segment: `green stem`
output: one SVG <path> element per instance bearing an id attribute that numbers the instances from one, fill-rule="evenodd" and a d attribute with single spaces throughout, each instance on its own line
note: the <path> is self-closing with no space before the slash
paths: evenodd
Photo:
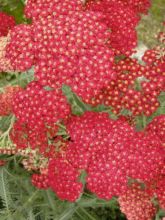
<path id="1" fill-rule="evenodd" d="M 77 210 L 76 211 L 77 216 L 78 215 L 80 219 L 84 220 Z"/>
<path id="2" fill-rule="evenodd" d="M 145 117 L 144 113 L 142 117 L 143 129 L 145 128 L 147 123 L 146 119 L 146 115 Z"/>
<path id="3" fill-rule="evenodd" d="M 10 131 L 12 128 L 15 121 L 15 116 L 12 116 L 9 128 L 2 134 L 0 138 L 4 139 L 3 138 L 3 137 L 7 137 L 9 135 Z"/>
<path id="4" fill-rule="evenodd" d="M 46 194 L 47 194 L 48 201 L 53 211 L 54 210 L 55 210 L 54 202 L 53 201 L 51 193 L 49 190 L 46 190 Z"/>
<path id="5" fill-rule="evenodd" d="M 24 208 L 25 210 L 26 205 L 27 207 L 29 203 L 31 203 L 36 196 L 39 191 L 40 190 L 36 190 L 32 195 L 24 204 L 19 210 L 17 209 L 12 216 L 12 219 L 14 219 L 14 216 L 18 215 L 17 214 L 22 212 L 23 210 Z M 9 217 L 9 216 L 8 215 L 8 217 Z M 7 219 L 8 219 L 8 218 L 7 217 Z"/>
<path id="6" fill-rule="evenodd" d="M 89 218 L 89 219 L 93 220 L 97 220 L 91 216 L 84 208 L 80 207 L 80 209 L 83 213 L 84 211 L 84 215 L 85 213 Z"/>
<path id="7" fill-rule="evenodd" d="M 65 130 L 66 130 L 66 127 L 60 123 L 57 122 L 56 125 Z"/>
<path id="8" fill-rule="evenodd" d="M 2 185 L 4 193 L 5 201 L 6 206 L 7 210 L 7 211 L 9 214 L 9 219 L 11 215 L 10 212 L 7 200 L 6 190 L 5 186 L 4 177 L 4 170 L 2 169 L 1 175 L 2 179 L 1 177 L 2 181 Z"/>

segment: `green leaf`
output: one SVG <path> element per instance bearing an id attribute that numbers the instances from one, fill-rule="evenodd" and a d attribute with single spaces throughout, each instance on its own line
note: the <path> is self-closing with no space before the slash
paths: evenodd
<path id="1" fill-rule="evenodd" d="M 131 116 L 132 114 L 132 112 L 127 109 L 123 109 L 120 113 L 121 115 L 126 116 Z"/>
<path id="2" fill-rule="evenodd" d="M 75 211 L 76 211 L 78 207 L 74 204 L 69 204 L 69 207 L 67 209 L 63 210 L 62 214 L 56 218 L 53 219 L 55 220 L 70 220 L 70 219 L 73 215 Z"/>
<path id="3" fill-rule="evenodd" d="M 87 172 L 84 170 L 81 172 L 81 174 L 79 178 L 80 181 L 83 185 L 84 187 L 86 183 Z"/>
<path id="4" fill-rule="evenodd" d="M 23 0 L 0 0 L 0 10 L 4 11 L 6 13 L 11 15 L 15 17 L 17 23 L 21 23 L 26 21 L 25 17 L 24 16 L 24 5 L 25 1 Z"/>
<path id="5" fill-rule="evenodd" d="M 65 85 L 63 85 L 62 88 L 63 93 L 66 97 L 70 105 L 71 105 L 72 113 L 76 115 L 81 115 L 86 111 L 87 111 L 91 110 L 90 106 L 83 103 L 83 102 L 80 97 L 79 97 L 73 92 L 69 86 Z"/>
<path id="6" fill-rule="evenodd" d="M 43 88 L 47 91 L 51 91 L 54 90 L 54 89 L 48 86 L 46 86 Z"/>

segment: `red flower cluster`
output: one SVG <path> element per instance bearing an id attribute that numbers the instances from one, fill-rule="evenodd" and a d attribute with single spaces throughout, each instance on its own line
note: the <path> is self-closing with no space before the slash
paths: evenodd
<path id="1" fill-rule="evenodd" d="M 63 1 L 57 0 L 28 0 L 28 1 L 25 8 L 25 14 L 28 18 L 32 18 L 33 20 L 37 20 L 37 19 L 42 17 L 46 17 L 53 14 L 56 16 L 63 14 L 70 14 L 73 12 L 82 10 L 82 4 L 80 0 L 73 1 L 67 0 L 61 0 Z"/>
<path id="2" fill-rule="evenodd" d="M 156 68 L 152 68 L 143 66 L 139 64 L 137 60 L 128 58 L 125 59 L 118 62 L 114 67 L 114 71 L 118 72 L 115 80 L 110 81 L 108 86 L 103 88 L 98 95 L 93 98 L 88 102 L 93 105 L 102 104 L 113 107 L 113 112 L 118 115 L 123 109 L 127 109 L 131 111 L 135 116 L 143 114 L 147 116 L 151 115 L 152 113 L 156 111 L 159 105 L 158 97 L 160 93 L 164 88 L 164 79 L 161 71 Z M 145 78 L 145 82 L 144 79 L 140 79 L 143 75 Z M 139 83 L 140 88 L 138 89 L 136 88 Z M 149 82 L 146 80 L 150 80 Z"/>
<path id="3" fill-rule="evenodd" d="M 164 56 L 161 56 L 161 53 L 162 53 L 162 55 L 163 55 L 163 50 L 165 52 L 165 49 L 162 49 L 162 51 L 161 51 L 161 48 L 159 46 L 152 49 L 146 51 L 143 57 L 143 60 L 148 65 L 158 64 L 160 61 L 163 61 L 165 58 Z"/>
<path id="4" fill-rule="evenodd" d="M 156 192 L 158 198 L 159 204 L 162 209 L 165 209 L 165 176 L 164 176 L 158 180 L 157 183 L 155 192 Z"/>
<path id="5" fill-rule="evenodd" d="M 165 32 L 161 32 L 160 34 L 159 32 L 158 38 L 160 42 L 160 46 L 154 47 L 153 49 L 149 50 L 147 50 L 142 58 L 143 60 L 146 64 L 148 68 L 148 70 L 146 73 L 146 77 L 151 81 L 147 84 L 146 88 L 150 86 L 148 89 L 156 90 L 155 93 L 157 92 L 159 95 L 160 91 L 165 91 L 165 50 L 164 46 L 165 40 Z"/>
<path id="6" fill-rule="evenodd" d="M 47 135 L 48 131 L 47 127 L 41 122 L 35 126 L 33 127 L 27 123 L 23 123 L 19 121 L 16 121 L 14 125 L 12 130 L 10 136 L 14 144 L 16 144 L 18 150 L 19 149 L 25 149 L 29 147 L 33 149 L 39 149 L 40 151 L 40 153 L 44 153 L 47 148 L 48 148 L 48 139 Z M 56 133 L 56 130 L 55 131 Z"/>
<path id="7" fill-rule="evenodd" d="M 89 1 L 83 6 L 80 0 L 28 0 L 25 10 L 26 16 L 32 19 L 32 24 L 27 25 L 23 24 L 14 27 L 6 39 L 10 41 L 3 44 L 3 56 L 14 70 L 24 71 L 34 66 L 35 80 L 22 89 L 17 87 L 7 88 L 1 96 L 0 103 L 4 107 L 0 109 L 0 115 L 6 115 L 13 112 L 17 119 L 11 132 L 11 138 L 16 145 L 15 151 L 27 155 L 23 163 L 27 169 L 38 171 L 42 174 L 32 174 L 32 184 L 41 189 L 51 188 L 57 194 L 60 199 L 75 202 L 83 192 L 83 184 L 80 180 L 82 172 L 86 173 L 86 188 L 102 199 L 110 199 L 114 196 L 120 196 L 119 201 L 122 209 L 126 214 L 129 220 L 150 219 L 156 213 L 151 201 L 151 196 L 156 195 L 161 207 L 165 208 L 164 184 L 165 148 L 161 145 L 164 141 L 164 117 L 160 116 L 152 121 L 147 127 L 145 132 L 137 132 L 127 123 L 127 119 L 121 118 L 115 121 L 109 118 L 107 113 L 86 112 L 83 116 L 71 116 L 70 107 L 62 93 L 61 87 L 65 83 L 86 102 L 93 105 L 102 104 L 113 107 L 114 113 L 118 114 L 124 109 L 130 110 L 134 116 L 142 114 L 149 116 L 159 107 L 158 96 L 164 89 L 164 55 L 160 56 L 160 48 L 146 52 L 143 58 L 147 65 L 141 65 L 134 59 L 126 58 L 115 63 L 114 57 L 121 54 L 128 55 L 132 53 L 137 41 L 135 28 L 140 19 L 139 13 L 146 13 L 150 4 L 149 0 L 109 0 Z M 142 191 L 139 187 L 135 186 L 128 188 L 128 183 L 131 179 L 151 186 L 148 191 Z M 32 163 L 36 153 L 38 157 L 37 165 Z M 3 153 L 10 154 L 14 151 L 4 149 Z M 64 141 L 63 136 L 68 134 L 69 138 Z M 66 125 L 66 130 L 63 134 L 60 129 L 64 129 Z M 44 157 L 45 163 L 39 163 Z M 161 33 L 160 39 L 164 41 Z"/>
<path id="8" fill-rule="evenodd" d="M 125 213 L 128 220 L 148 220 L 152 219 L 155 215 L 156 213 L 156 209 L 153 204 L 149 195 L 137 185 L 135 183 L 133 186 L 127 189 L 126 193 L 119 197 L 119 201 L 120 207 L 122 212 Z"/>
<path id="9" fill-rule="evenodd" d="M 151 1 L 149 0 L 121 0 L 124 4 L 124 1 L 126 5 L 128 4 L 138 13 L 147 13 L 148 10 L 151 5 Z"/>
<path id="10" fill-rule="evenodd" d="M 100 149 L 102 149 L 106 145 L 108 140 L 107 131 L 110 131 L 113 124 L 113 122 L 108 116 L 108 114 L 104 113 L 100 114 L 92 112 L 86 112 L 83 116 L 79 117 L 75 116 L 71 117 L 67 124 L 67 130 L 71 138 L 71 142 L 69 144 L 67 151 L 67 158 L 70 163 L 75 167 L 79 169 L 87 169 L 88 166 L 91 158 L 92 153 L 93 154 Z"/>
<path id="11" fill-rule="evenodd" d="M 126 189 L 129 177 L 137 179 L 144 181 L 153 178 L 156 174 L 160 172 L 161 167 L 164 162 L 162 157 L 160 153 L 163 153 L 162 149 L 158 148 L 153 148 L 147 149 L 146 143 L 139 140 L 138 139 L 137 143 L 130 140 L 126 143 L 118 142 L 115 145 L 96 153 L 92 160 L 90 162 L 88 170 L 87 187 L 93 192 L 97 194 L 97 196 L 106 199 L 110 199 L 113 195 L 118 196 L 123 193 Z M 159 162 L 156 166 L 153 163 Z M 139 144 L 143 144 L 140 149 Z M 153 155 L 156 153 L 157 159 Z M 122 136 L 121 139 L 125 137 Z M 154 162 L 155 158 L 157 160 Z M 160 162 L 159 159 L 162 161 Z"/>
<path id="12" fill-rule="evenodd" d="M 48 174 L 49 182 L 50 186 L 62 200 L 67 200 L 73 202 L 79 197 L 82 192 L 83 185 L 82 184 L 78 179 L 80 175 L 80 174 L 79 170 L 75 169 L 65 158 L 57 157 L 57 158 L 50 160 L 49 166 L 48 169 Z"/>
<path id="13" fill-rule="evenodd" d="M 130 185 L 125 193 L 119 196 L 119 202 L 121 209 L 126 215 L 128 219 L 128 220 L 132 220 L 137 219 L 137 220 L 142 219 L 146 220 L 147 219 L 152 219 L 156 214 L 156 208 L 154 205 L 153 199 L 159 203 L 159 207 L 163 209 L 165 208 L 165 185 L 164 166 L 162 166 L 162 175 L 160 171 L 160 173 L 148 182 L 145 182 L 145 186 L 143 183 L 143 185 L 137 182 Z"/>
<path id="14" fill-rule="evenodd" d="M 9 37 L 10 39 L 9 43 L 6 47 L 6 56 L 9 60 L 14 70 L 20 71 L 24 71 L 31 68 L 34 62 L 34 44 L 32 38 L 32 31 L 29 25 L 22 24 L 14 27 L 12 31 L 9 33 Z"/>
<path id="15" fill-rule="evenodd" d="M 153 66 L 158 65 L 161 70 L 165 71 L 165 46 L 164 48 L 165 44 L 165 24 L 163 24 L 163 31 L 158 34 L 157 38 L 159 42 L 159 45 L 151 49 L 146 51 L 143 57 L 143 61 L 148 65 Z M 160 66 L 163 66 L 163 68 L 162 70 Z"/>
<path id="16" fill-rule="evenodd" d="M 49 186 L 48 177 L 46 175 L 42 174 L 34 174 L 33 173 L 32 178 L 31 180 L 33 185 L 40 189 L 45 189 L 49 188 Z"/>
<path id="17" fill-rule="evenodd" d="M 81 117 L 72 117 L 67 124 L 67 129 L 71 138 L 71 139 L 66 150 L 66 159 L 71 165 L 77 169 L 85 169 L 87 172 L 87 188 L 91 191 L 97 194 L 97 196 L 105 199 L 109 199 L 113 196 L 119 195 L 127 189 L 128 178 L 138 179 L 141 181 L 148 181 L 158 175 L 164 163 L 164 148 L 162 148 L 159 139 L 155 136 L 151 134 L 145 135 L 142 133 L 136 133 L 127 123 L 122 120 L 114 121 L 109 119 L 107 114 L 103 113 L 101 114 L 97 113 L 87 112 Z"/>
<path id="18" fill-rule="evenodd" d="M 17 118 L 18 119 L 22 122 L 27 123 L 33 127 L 34 127 L 43 122 L 49 125 L 56 123 L 57 121 L 66 117 L 70 112 L 70 108 L 68 104 L 67 103 L 66 98 L 62 95 L 62 91 L 58 90 L 49 90 L 49 88 L 44 88 L 37 82 L 33 81 L 28 85 L 26 89 L 21 91 L 18 93 L 13 101 L 13 111 Z"/>
<path id="19" fill-rule="evenodd" d="M 165 160 L 165 149 L 161 145 L 159 138 L 155 135 L 149 132 L 147 134 L 135 132 L 123 119 L 115 121 L 110 120 L 107 113 L 101 113 L 87 112 L 81 117 L 74 116 L 69 119 L 66 126 L 70 136 L 70 139 L 65 144 L 64 148 L 58 144 L 59 151 L 55 154 L 51 153 L 47 155 L 50 159 L 48 169 L 48 175 L 47 184 L 56 192 L 60 199 L 65 199 L 73 202 L 78 199 L 83 189 L 82 183 L 79 180 L 82 170 L 86 171 L 87 175 L 86 181 L 88 189 L 99 197 L 105 199 L 110 199 L 114 196 L 120 196 L 126 193 L 129 179 L 137 179 L 141 182 L 147 183 L 157 178 L 160 174 L 164 175 L 162 171 Z M 33 181 L 35 185 L 39 184 L 40 180 L 37 175 L 36 182 Z M 158 188 L 157 196 L 162 191 L 162 186 Z"/>
<path id="20" fill-rule="evenodd" d="M 4 36 L 8 36 L 7 35 L 10 29 L 12 29 L 15 25 L 15 21 L 14 17 L 6 14 L 7 13 L 1 12 L 0 13 L 0 37 Z"/>
<path id="21" fill-rule="evenodd" d="M 14 98 L 18 92 L 22 90 L 19 86 L 9 86 L 5 88 L 3 93 L 0 94 L 0 116 L 4 116 L 8 115 L 12 113 L 12 103 Z"/>
<path id="22" fill-rule="evenodd" d="M 8 15 L 3 12 L 0 12 L 0 72 L 4 71 L 5 72 L 12 71 L 13 69 L 11 65 L 9 60 L 6 57 L 6 46 L 9 40 L 9 38 L 7 36 L 8 32 L 16 25 L 14 17 Z"/>
<path id="23" fill-rule="evenodd" d="M 131 6 L 132 2 L 112 1 L 106 0 L 90 4 L 86 7 L 82 7 L 81 0 L 73 1 L 65 0 L 61 1 L 49 0 L 45 1 L 39 0 L 35 1 L 31 0 L 27 3 L 25 10 L 27 17 L 32 18 L 32 25 L 19 25 L 10 33 L 10 42 L 7 47 L 7 56 L 11 62 L 14 69 L 23 71 L 35 64 L 35 75 L 38 81 L 44 86 L 49 86 L 54 88 L 61 87 L 63 83 L 68 85 L 80 96 L 86 101 L 98 93 L 103 86 L 107 85 L 108 81 L 115 77 L 112 67 L 113 59 L 114 55 L 113 50 L 116 53 L 129 54 L 136 45 L 137 40 L 135 28 L 139 20 L 138 11 L 139 13 L 138 2 Z M 143 5 L 140 0 L 139 5 Z M 144 3 L 149 1 L 144 1 Z"/>
<path id="24" fill-rule="evenodd" d="M 150 1 L 148 0 L 144 0 L 140 1 L 138 0 L 134 1 L 130 0 L 102 0 L 96 1 L 94 0 L 90 1 L 91 0 L 87 1 L 86 8 L 92 10 L 102 12 L 104 16 L 104 19 L 110 29 L 111 34 L 109 39 L 107 43 L 108 43 L 110 47 L 112 47 L 116 54 L 124 54 L 128 55 L 133 52 L 133 50 L 136 46 L 137 42 L 137 38 L 135 28 L 140 18 L 138 14 L 139 13 L 146 13 L 148 9 L 150 6 Z"/>
<path id="25" fill-rule="evenodd" d="M 92 96 L 97 93 L 100 88 L 105 85 L 109 79 L 113 78 L 112 64 L 114 55 L 111 49 L 110 49 L 105 45 L 105 41 L 109 38 L 109 33 L 107 25 L 103 21 L 103 14 L 98 12 L 80 10 L 80 2 L 60 1 L 51 1 L 44 2 L 40 1 L 34 2 L 29 0 L 26 9 L 26 13 L 33 18 L 32 25 L 19 25 L 10 33 L 10 42 L 7 47 L 7 56 L 10 60 L 14 69 L 23 71 L 30 68 L 34 63 L 35 67 L 35 75 L 42 85 L 50 86 L 54 88 L 59 88 L 64 84 L 70 85 L 74 91 L 85 99 Z M 69 8 L 66 10 L 63 11 L 64 6 Z"/>
<path id="26" fill-rule="evenodd" d="M 67 103 L 66 98 L 63 96 L 61 91 L 55 90 L 47 90 L 47 88 L 43 88 L 38 82 L 32 81 L 25 90 L 18 92 L 16 96 L 13 100 L 13 111 L 18 120 L 14 126 L 12 134 L 12 139 L 17 146 L 22 148 L 26 148 L 29 143 L 32 148 L 39 148 L 41 152 L 44 152 L 48 145 L 48 133 L 50 137 L 55 135 L 57 131 L 57 126 L 54 124 L 58 121 L 67 117 L 70 112 L 70 107 Z"/>
<path id="27" fill-rule="evenodd" d="M 157 135 L 160 139 L 160 142 L 161 140 L 162 144 L 165 144 L 165 115 L 162 115 L 155 117 L 148 125 L 146 129 L 147 131 L 152 133 L 153 134 Z"/>

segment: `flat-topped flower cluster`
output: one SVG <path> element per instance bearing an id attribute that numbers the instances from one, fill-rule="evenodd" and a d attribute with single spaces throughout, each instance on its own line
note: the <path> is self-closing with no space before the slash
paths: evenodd
<path id="1" fill-rule="evenodd" d="M 164 145 L 165 129 L 165 116 L 161 115 L 153 119 L 143 131 L 138 132 L 128 122 L 128 118 L 120 117 L 123 110 L 127 109 L 132 113 L 132 117 L 152 115 L 160 105 L 158 97 L 165 88 L 165 58 L 161 48 L 157 47 L 146 52 L 143 57 L 144 64 L 140 64 L 136 59 L 130 58 L 137 44 L 137 38 L 136 27 L 140 20 L 140 13 L 147 13 L 150 4 L 150 0 L 111 0 L 87 1 L 83 3 L 79 0 L 28 0 L 25 9 L 25 16 L 31 20 L 31 24 L 6 25 L 7 32 L 3 30 L 0 43 L 3 37 L 2 57 L 0 53 L 0 70 L 7 71 L 24 72 L 34 67 L 34 80 L 24 88 L 17 86 L 6 87 L 0 95 L 0 115 L 5 116 L 13 113 L 16 119 L 9 136 L 15 145 L 15 149 L 1 149 L 0 153 L 28 155 L 23 162 L 26 169 L 35 171 L 32 177 L 32 183 L 37 187 L 43 189 L 51 188 L 60 199 L 73 202 L 80 198 L 83 191 L 87 189 L 102 199 L 110 200 L 114 196 L 118 196 L 121 209 L 127 216 L 129 220 L 141 220 L 152 219 L 157 210 L 152 203 L 153 198 L 157 199 L 161 208 L 165 208 L 165 149 Z M 91 106 L 103 105 L 112 108 L 112 112 L 118 116 L 117 120 L 111 119 L 108 113 L 87 111 L 80 116 L 72 115 L 71 106 L 62 91 L 63 84 L 69 86 L 83 101 Z M 164 34 L 160 33 L 159 40 L 164 44 Z M 84 171 L 86 174 L 85 183 L 80 180 Z M 145 190 L 140 186 L 145 184 Z M 37 166 L 35 160 L 39 161 Z M 9 65 L 4 65 L 5 61 Z"/>

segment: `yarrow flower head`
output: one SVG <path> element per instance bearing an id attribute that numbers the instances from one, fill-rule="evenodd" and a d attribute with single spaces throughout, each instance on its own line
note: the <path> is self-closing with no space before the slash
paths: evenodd
<path id="1" fill-rule="evenodd" d="M 26 25 L 22 24 L 15 27 L 10 34 L 10 41 L 6 48 L 7 52 L 7 56 L 11 62 L 14 69 L 24 71 L 35 65 L 35 76 L 43 86 L 50 86 L 54 88 L 60 88 L 64 84 L 71 86 L 74 92 L 86 99 L 96 93 L 102 86 L 106 84 L 108 80 L 114 77 L 112 69 L 112 65 L 114 54 L 112 50 L 104 44 L 109 36 L 108 26 L 102 20 L 103 16 L 101 12 L 85 11 L 80 6 L 80 1 L 73 2 L 67 1 L 62 2 L 60 1 L 28 1 L 25 11 L 28 16 L 32 17 L 32 25 Z M 63 10 L 65 5 L 68 5 L 68 10 Z"/>
<path id="2" fill-rule="evenodd" d="M 24 89 L 17 86 L 5 88 L 4 92 L 0 95 L 0 116 L 5 116 L 13 113 L 15 117 L 7 131 L 2 135 L 2 139 L 9 138 L 8 130 L 10 133 L 10 137 L 14 145 L 12 149 L 4 148 L 0 153 L 10 155 L 15 154 L 25 157 L 22 161 L 23 166 L 29 171 L 36 172 L 31 175 L 31 183 L 39 189 L 51 188 L 61 200 L 67 200 L 74 203 L 83 193 L 84 187 L 92 193 L 96 194 L 99 198 L 109 200 L 114 196 L 118 196 L 122 211 L 127 215 L 128 220 L 149 220 L 155 215 L 156 210 L 151 202 L 152 195 L 158 200 L 161 208 L 165 208 L 164 189 L 165 162 L 164 133 L 164 116 L 156 117 L 142 132 L 137 132 L 132 125 L 134 118 L 138 115 L 149 116 L 156 111 L 160 104 L 157 96 L 165 89 L 164 78 L 165 63 L 164 49 L 157 47 L 147 51 L 142 58 L 145 63 L 141 64 L 135 59 L 128 57 L 132 54 L 137 43 L 136 27 L 140 20 L 140 13 L 147 13 L 150 4 L 149 0 L 112 0 L 84 1 L 83 5 L 81 0 L 28 0 L 25 9 L 25 16 L 31 19 L 31 23 L 14 26 L 12 19 L 0 29 L 0 71 L 15 71 L 24 72 L 34 67 L 34 80 L 28 84 Z M 72 97 L 77 102 L 83 101 L 94 106 L 99 104 L 112 107 L 113 113 L 119 114 L 126 109 L 132 112 L 131 117 L 120 117 L 116 120 L 112 120 L 107 113 L 91 112 L 87 111 L 81 116 L 72 115 L 70 106 L 62 92 L 64 85 L 70 87 L 73 92 Z M 130 181 L 145 185 L 147 189 L 143 190 L 136 184 L 129 186 Z M 160 33 L 159 38 L 162 44 L 164 43 L 164 34 Z M 1 12 L 0 19 L 8 19 Z M 85 180 L 81 183 L 84 172 L 86 175 Z M 4 161 L 0 161 L 1 166 Z"/>
<path id="3" fill-rule="evenodd" d="M 159 42 L 158 46 L 156 46 L 153 48 L 149 50 L 148 50 L 144 53 L 143 60 L 146 64 L 150 66 L 154 66 L 156 64 L 160 66 L 160 64 L 164 66 L 163 64 L 165 63 L 165 47 L 164 49 L 165 43 L 165 24 L 163 24 L 163 31 L 158 33 L 157 38 L 157 39 Z M 165 66 L 163 71 L 164 73 L 165 68 Z"/>
<path id="4" fill-rule="evenodd" d="M 9 86 L 5 88 L 3 93 L 0 94 L 0 116 L 4 116 L 8 115 L 12 113 L 12 103 L 14 98 L 18 92 L 22 90 L 21 87 L 17 86 Z"/>
<path id="5" fill-rule="evenodd" d="M 33 64 L 35 67 L 35 75 L 38 81 L 44 86 L 50 86 L 54 88 L 59 88 L 64 84 L 71 86 L 72 90 L 82 97 L 86 101 L 98 93 L 100 89 L 116 76 L 112 68 L 114 53 L 128 54 L 136 44 L 136 35 L 135 28 L 139 20 L 138 12 L 131 6 L 131 3 L 126 4 L 121 1 L 103 1 L 93 3 L 87 7 L 83 7 L 81 1 L 66 1 L 48 0 L 44 1 L 40 0 L 35 1 L 29 0 L 25 9 L 25 13 L 28 18 L 32 18 L 32 24 L 28 25 L 18 25 L 10 34 L 10 42 L 7 46 L 7 56 L 10 60 L 14 69 L 23 71 L 29 69 Z M 135 9 L 137 4 L 135 3 Z"/>
<path id="6" fill-rule="evenodd" d="M 30 125 L 28 123 L 24 123 L 18 120 L 14 124 L 12 130 L 10 134 L 11 139 L 16 146 L 17 149 L 25 149 L 29 147 L 32 149 L 39 149 L 40 153 L 44 153 L 48 147 L 48 135 L 47 137 L 48 130 L 44 123 L 41 122 L 37 124 L 34 128 Z M 55 134 L 57 130 L 58 129 L 54 129 Z"/>
<path id="7" fill-rule="evenodd" d="M 26 89 L 19 92 L 13 101 L 13 112 L 16 116 L 21 122 L 28 123 L 32 126 L 34 126 L 42 121 L 48 124 L 51 124 L 55 123 L 61 119 L 65 118 L 70 112 L 70 108 L 68 104 L 67 103 L 66 98 L 62 95 L 62 91 L 58 90 L 51 89 L 43 87 L 38 83 L 38 82 L 34 81 L 29 84 L 28 85 Z"/>
<path id="8" fill-rule="evenodd" d="M 3 12 L 0 12 L 0 37 L 5 36 L 7 36 L 8 33 L 10 29 L 11 29 L 16 25 L 14 17 L 7 14 Z"/>
<path id="9" fill-rule="evenodd" d="M 149 9 L 151 5 L 151 1 L 149 0 L 130 0 L 124 1 L 126 0 L 122 1 L 126 3 L 124 4 L 128 4 L 138 13 L 144 13 L 144 14 L 148 12 L 148 8 Z"/>
<path id="10" fill-rule="evenodd" d="M 45 189 L 49 188 L 49 184 L 47 175 L 39 174 L 34 174 L 33 173 L 32 178 L 31 180 L 33 185 L 40 189 Z"/>
<path id="11" fill-rule="evenodd" d="M 92 0 L 92 1 L 88 0 L 90 1 L 86 1 L 86 5 L 85 6 L 87 9 L 102 12 L 104 15 L 104 21 L 106 22 L 110 29 L 111 34 L 108 42 L 107 42 L 111 48 L 112 47 L 116 54 L 124 54 L 128 55 L 132 53 L 137 44 L 137 38 L 135 28 L 139 21 L 140 20 L 139 13 L 145 13 L 147 12 L 149 7 L 150 7 L 150 1 L 148 0 L 144 0 L 140 1 L 138 0 L 134 1 L 130 0 L 125 1 L 117 0 L 119 1 L 113 0 L 102 0 L 96 1 Z"/>
<path id="12" fill-rule="evenodd" d="M 155 63 L 160 64 L 158 63 L 163 63 L 165 60 L 165 49 L 158 46 L 154 48 L 146 51 L 143 57 L 143 61 L 149 65 L 155 65 Z"/>
<path id="13" fill-rule="evenodd" d="M 64 158 L 58 157 L 58 158 L 50 160 L 48 171 L 49 184 L 53 191 L 55 191 L 58 197 L 63 200 L 67 200 L 71 202 L 73 202 L 77 200 L 82 192 L 83 186 L 83 184 L 79 181 L 80 171 L 79 171 L 72 166 L 72 164 L 68 163 Z"/>
<path id="14" fill-rule="evenodd" d="M 34 63 L 34 49 L 35 47 L 33 41 L 32 34 L 32 30 L 30 26 L 30 25 L 21 24 L 16 26 L 15 26 L 12 31 L 11 30 L 8 36 L 9 40 L 10 38 L 9 42 L 6 47 L 6 56 L 9 60 L 11 64 L 13 69 L 19 71 L 24 71 L 30 69 Z"/>
<path id="15" fill-rule="evenodd" d="M 66 126 L 69 136 L 70 134 L 71 141 L 69 145 L 67 153 L 67 157 L 70 163 L 71 163 L 76 167 L 80 169 L 86 169 L 88 166 L 91 158 L 91 154 L 95 154 L 93 153 L 98 150 L 103 148 L 107 143 L 108 139 L 107 135 L 107 131 L 111 129 L 113 122 L 108 116 L 109 115 L 105 113 L 97 114 L 99 113 L 87 112 L 82 116 L 81 117 L 75 116 L 74 116 L 69 119 L 67 124 Z"/>
<path id="16" fill-rule="evenodd" d="M 159 137 L 162 143 L 165 144 L 165 115 L 161 115 L 156 117 L 148 124 L 148 125 L 146 129 L 147 129 L 148 132 L 151 132 Z"/>
<path id="17" fill-rule="evenodd" d="M 156 190 L 155 191 L 157 195 L 160 207 L 163 209 L 165 209 L 165 178 L 163 175 L 161 179 L 160 177 L 158 181 L 157 180 Z"/>
<path id="18" fill-rule="evenodd" d="M 39 148 L 41 152 L 45 152 L 45 151 L 48 146 L 48 133 L 50 138 L 56 134 L 57 130 L 56 122 L 60 121 L 66 117 L 70 114 L 70 107 L 67 103 L 66 98 L 62 95 L 62 91 L 43 88 L 38 82 L 33 81 L 28 85 L 26 89 L 19 92 L 17 94 L 13 100 L 13 112 L 17 118 L 17 122 L 14 126 L 12 134 L 12 138 L 15 143 L 19 147 L 23 147 L 23 148 L 27 147 L 29 142 L 32 148 Z"/>
<path id="19" fill-rule="evenodd" d="M 135 116 L 143 114 L 149 116 L 156 111 L 160 104 L 158 100 L 159 93 L 164 90 L 164 78 L 161 73 L 161 71 L 158 71 L 158 67 L 154 68 L 146 67 L 139 64 L 137 60 L 129 58 L 120 61 L 114 65 L 114 70 L 116 73 L 116 79 L 109 81 L 109 85 L 101 89 L 99 94 L 92 98 L 89 103 L 93 105 L 102 104 L 113 107 L 112 111 L 116 114 L 119 114 L 124 109 L 130 110 L 133 114 Z M 146 78 L 144 81 L 141 78 L 142 76 Z M 140 89 L 135 87 L 140 86 Z"/>
<path id="20" fill-rule="evenodd" d="M 103 10 L 103 9 L 108 11 L 107 7 L 105 7 L 105 5 L 108 6 L 108 4 L 116 3 L 117 4 L 123 4 L 123 5 L 128 7 L 128 6 L 138 14 L 139 13 L 147 13 L 148 10 L 151 5 L 151 1 L 149 0 L 101 0 L 97 1 L 93 0 L 86 0 L 85 2 L 88 4 L 92 3 L 93 5 L 93 7 L 97 7 L 100 8 L 98 7 L 99 5 L 101 9 L 99 10 Z M 97 6 L 94 5 L 98 4 L 97 5 Z M 102 6 L 103 4 L 104 6 L 104 7 Z"/>
<path id="21" fill-rule="evenodd" d="M 134 184 L 134 185 L 127 189 L 126 193 L 120 196 L 119 198 L 119 202 L 121 210 L 126 216 L 128 220 L 147 220 L 151 219 L 155 216 L 156 212 L 156 209 L 153 204 L 150 197 L 145 190 L 142 190 L 139 185 Z"/>
<path id="22" fill-rule="evenodd" d="M 74 1 L 66 0 L 61 1 L 59 0 L 52 0 L 54 1 L 48 0 L 28 0 L 25 9 L 25 14 L 27 18 L 31 18 L 34 20 L 40 19 L 42 17 L 46 17 L 53 14 L 56 16 L 60 15 L 61 14 L 69 14 L 72 12 L 82 10 L 82 2 L 79 0 Z"/>
<path id="23" fill-rule="evenodd" d="M 138 179 L 143 182 L 151 179 L 160 172 L 160 170 L 164 162 L 164 149 L 161 145 L 160 141 L 154 135 L 146 136 L 140 133 L 136 133 L 133 128 L 128 125 L 124 120 L 120 120 L 114 121 L 108 118 L 108 115 L 104 113 L 96 113 L 88 112 L 80 117 L 74 117 L 68 122 L 67 127 L 71 140 L 66 151 L 66 158 L 75 168 L 87 170 L 87 188 L 101 198 L 109 199 L 113 196 L 118 196 L 126 190 L 129 177 L 134 179 Z"/>
<path id="24" fill-rule="evenodd" d="M 84 99 L 85 99 L 98 92 L 99 88 L 106 84 L 108 80 L 114 77 L 112 69 L 112 64 L 114 55 L 112 51 L 106 47 L 105 42 L 109 35 L 106 24 L 100 22 L 102 15 L 99 13 L 84 11 L 79 12 L 74 12 L 74 14 L 62 14 L 56 18 L 56 16 L 52 15 L 47 18 L 44 17 L 40 20 L 34 21 L 34 38 L 37 43 L 37 48 L 40 52 L 37 58 L 38 61 L 35 66 L 35 75 L 42 85 L 48 85 L 54 88 L 61 87 L 63 83 L 71 86 L 72 90 Z"/>

